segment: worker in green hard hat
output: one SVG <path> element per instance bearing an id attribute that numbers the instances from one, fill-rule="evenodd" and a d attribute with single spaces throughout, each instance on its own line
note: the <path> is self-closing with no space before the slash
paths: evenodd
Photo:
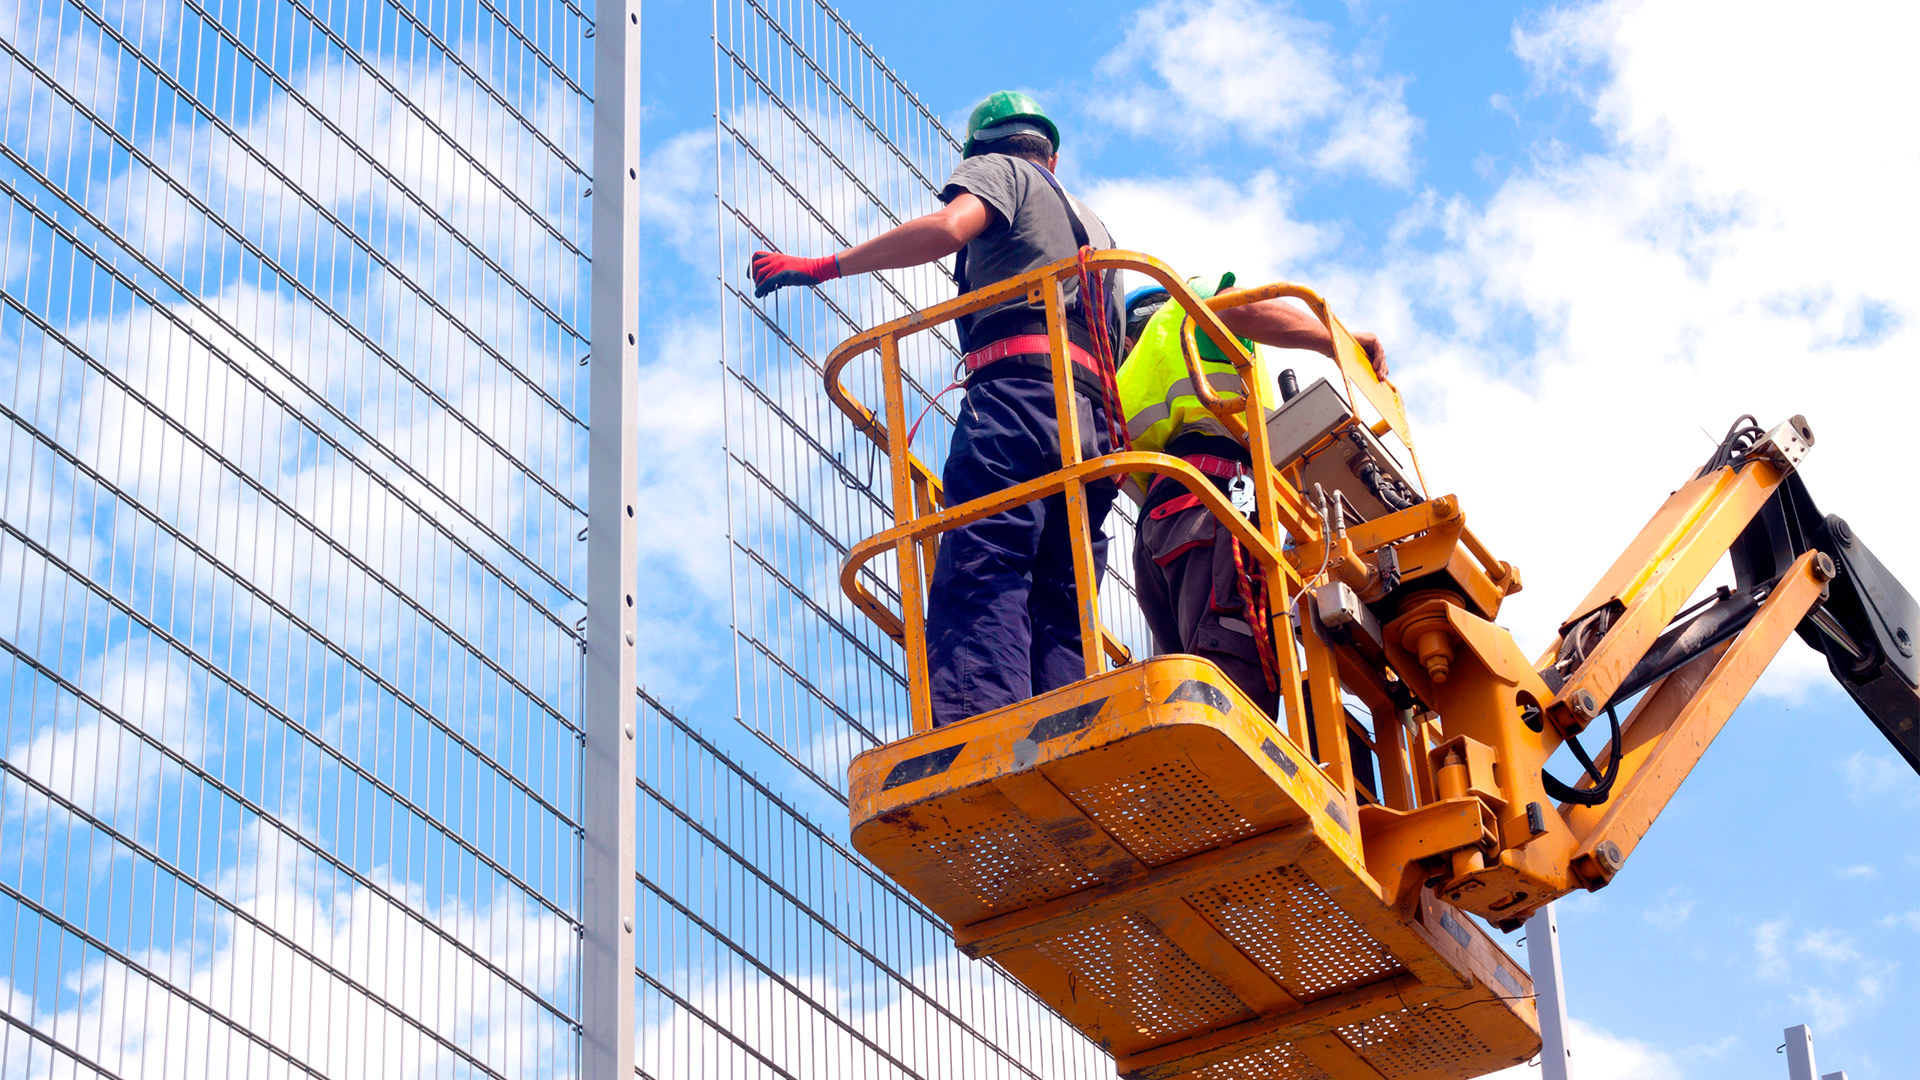
<path id="1" fill-rule="evenodd" d="M 1183 653 L 1209 658 L 1249 699 L 1274 716 L 1278 708 L 1277 662 L 1259 614 L 1248 612 L 1255 596 L 1252 555 L 1238 550 L 1235 537 L 1190 490 L 1169 477 L 1138 473 L 1128 481 L 1128 492 L 1142 503 L 1134 553 L 1134 592 L 1153 638 L 1156 654 Z M 1251 455 L 1201 403 L 1195 392 L 1181 340 L 1187 312 L 1158 284 L 1134 290 L 1125 300 L 1127 354 L 1116 380 L 1133 450 L 1160 452 L 1180 457 L 1211 478 L 1243 511 L 1251 511 Z M 1275 297 L 1219 312 L 1220 319 L 1250 354 L 1257 344 L 1334 355 L 1334 342 L 1328 330 L 1310 311 Z M 1196 332 L 1196 345 L 1208 383 L 1224 396 L 1242 393 L 1242 377 L 1210 337 Z M 1234 273 L 1192 278 L 1188 284 L 1202 300 L 1236 289 Z M 1379 377 L 1387 375 L 1384 350 L 1373 333 L 1355 333 Z M 1269 409 L 1279 406 L 1289 390 L 1264 383 L 1256 391 Z"/>
<path id="2" fill-rule="evenodd" d="M 1085 674 L 1065 500 L 1058 494 L 944 533 L 928 595 L 928 647 L 933 721 L 942 726 L 1078 680 Z M 833 255 L 810 258 L 756 251 L 751 262 L 757 297 L 790 285 L 817 285 L 843 275 L 919 265 L 958 253 L 954 269 L 962 292 L 994 284 L 1071 256 L 1082 247 L 1109 248 L 1115 245 L 1100 218 L 1065 191 L 1054 175 L 1060 142 L 1059 129 L 1032 97 L 1014 90 L 989 95 L 970 115 L 963 155 L 939 195 L 943 208 Z M 1058 467 L 1060 459 L 1044 307 L 1021 296 L 957 321 L 967 383 L 943 473 L 945 501 L 952 506 L 1043 476 Z M 1112 365 L 1097 358 L 1096 340 L 1120 342 L 1118 275 L 1096 275 L 1095 295 L 1082 298 L 1078 280 L 1065 282 L 1069 351 L 1073 359 L 1083 457 L 1110 452 L 1107 394 Z M 1106 480 L 1088 484 L 1085 497 L 1097 575 L 1104 573 L 1107 544 L 1103 523 L 1119 488 Z"/>

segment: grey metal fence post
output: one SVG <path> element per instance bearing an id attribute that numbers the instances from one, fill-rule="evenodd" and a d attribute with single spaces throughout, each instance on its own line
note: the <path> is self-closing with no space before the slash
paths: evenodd
<path id="1" fill-rule="evenodd" d="M 640 0 L 621 0 L 596 6 L 594 60 L 590 412 L 587 660 L 584 678 L 582 969 L 582 1080 L 631 1080 L 634 1065 L 635 955 L 635 650 L 637 411 L 633 383 L 638 351 L 638 252 L 637 195 L 639 155 Z"/>
<path id="2" fill-rule="evenodd" d="M 1567 1019 L 1556 916 L 1553 904 L 1546 904 L 1525 923 L 1530 972 L 1535 985 L 1537 1011 L 1543 1043 L 1540 1056 L 1543 1080 L 1570 1080 L 1572 1074 L 1571 1051 L 1566 1039 Z"/>
<path id="3" fill-rule="evenodd" d="M 1784 1029 L 1785 1051 L 1787 1057 L 1790 1080 L 1815 1080 L 1816 1069 L 1810 1028 L 1804 1024 Z"/>

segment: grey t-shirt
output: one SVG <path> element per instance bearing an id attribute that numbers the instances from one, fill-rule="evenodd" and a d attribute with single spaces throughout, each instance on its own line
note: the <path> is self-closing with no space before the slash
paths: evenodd
<path id="1" fill-rule="evenodd" d="M 1079 249 L 1072 226 L 1058 194 L 1040 166 L 1005 154 L 985 154 L 961 160 L 938 197 L 948 203 L 964 192 L 974 194 L 997 212 L 998 218 L 966 247 L 966 287 L 978 289 L 1073 255 Z M 976 349 L 1013 334 L 1044 332 L 1044 307 L 1022 300 L 1009 301 L 962 319 L 963 348 Z M 1094 249 L 1115 247 L 1103 221 L 1076 198 L 1071 203 Z M 1069 314 L 1085 325 L 1078 304 L 1078 279 L 1068 279 L 1065 291 Z M 1120 274 L 1109 274 L 1113 296 L 1108 315 L 1121 310 Z M 1074 333 L 1084 347 L 1084 329 Z"/>

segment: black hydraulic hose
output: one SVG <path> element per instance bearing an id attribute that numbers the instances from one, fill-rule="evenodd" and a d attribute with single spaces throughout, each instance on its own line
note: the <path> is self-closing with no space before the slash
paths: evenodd
<path id="1" fill-rule="evenodd" d="M 1736 420 L 1705 465 L 1694 476 L 1704 476 L 1719 468 L 1739 463 L 1748 449 L 1766 434 L 1752 414 L 1744 414 Z"/>
<path id="2" fill-rule="evenodd" d="M 1580 789 L 1564 783 L 1542 769 L 1541 778 L 1546 793 L 1555 800 L 1585 806 L 1596 806 L 1607 802 L 1617 777 L 1622 753 L 1620 723 L 1613 705 L 1609 703 L 1607 710 L 1611 732 L 1611 751 L 1604 776 L 1601 774 L 1577 737 L 1569 735 L 1567 744 L 1593 784 L 1590 788 Z"/>
<path id="3" fill-rule="evenodd" d="M 1730 593 L 1710 599 L 1697 616 L 1669 627 L 1654 643 L 1612 694 L 1615 701 L 1627 699 L 1744 629 L 1758 612 L 1761 601 L 1771 590 L 1773 583 L 1769 582 L 1747 593 Z"/>
<path id="4" fill-rule="evenodd" d="M 1548 794 L 1557 800 L 1591 807 L 1606 802 L 1618 771 L 1620 752 L 1620 726 L 1613 702 L 1629 698 L 1740 632 L 1749 624 L 1775 583 L 1768 582 L 1742 594 L 1724 590 L 1682 613 L 1658 639 L 1615 690 L 1607 707 L 1614 749 L 1603 777 L 1577 738 L 1571 735 L 1566 742 L 1594 786 L 1583 790 L 1568 785 L 1542 770 L 1542 782 Z M 1591 616 L 1569 630 L 1566 644 L 1571 647 L 1575 667 L 1585 659 L 1586 637 L 1594 620 Z"/>

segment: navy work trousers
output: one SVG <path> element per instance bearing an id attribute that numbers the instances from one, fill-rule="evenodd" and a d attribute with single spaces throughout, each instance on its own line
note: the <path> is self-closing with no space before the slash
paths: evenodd
<path id="1" fill-rule="evenodd" d="M 1204 506 L 1169 500 L 1142 515 L 1134 554 L 1135 590 L 1139 605 L 1153 636 L 1156 656 L 1174 653 L 1197 655 L 1214 662 L 1247 696 L 1271 717 L 1278 716 L 1278 692 L 1269 689 L 1241 593 L 1240 572 L 1233 555 L 1233 534 Z M 1247 552 L 1242 561 L 1251 566 L 1252 554 Z"/>
<path id="2" fill-rule="evenodd" d="M 1076 681 L 1085 676 L 1067 512 L 1063 494 L 1025 504 L 943 534 L 929 594 L 928 643 L 933 723 L 940 727 Z M 971 384 L 959 414 L 943 474 L 945 501 L 951 507 L 1045 475 L 1061 467 L 1053 385 L 1043 378 L 1003 377 Z M 1105 571 L 1107 542 L 1103 524 L 1118 489 L 1112 481 L 1101 480 L 1085 488 L 1097 580 Z M 1083 458 L 1108 453 L 1111 446 L 1105 407 L 1076 392 Z"/>

